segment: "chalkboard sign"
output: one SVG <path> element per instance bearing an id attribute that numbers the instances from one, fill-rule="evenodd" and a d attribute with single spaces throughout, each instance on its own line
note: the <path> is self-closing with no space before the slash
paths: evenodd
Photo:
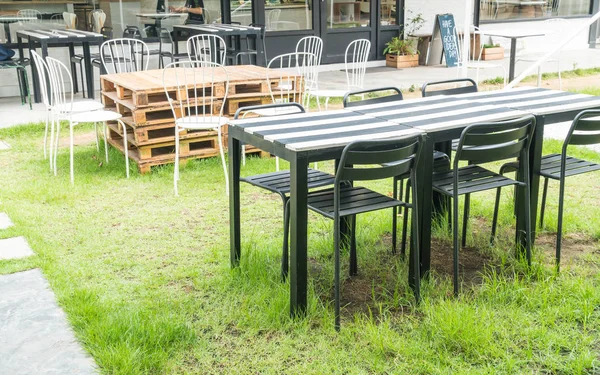
<path id="1" fill-rule="evenodd" d="M 447 67 L 454 67 L 458 65 L 459 49 L 457 44 L 455 20 L 452 14 L 441 14 L 436 16 L 436 20 L 432 36 L 429 58 L 427 65 L 441 64 L 443 55 L 445 57 Z"/>

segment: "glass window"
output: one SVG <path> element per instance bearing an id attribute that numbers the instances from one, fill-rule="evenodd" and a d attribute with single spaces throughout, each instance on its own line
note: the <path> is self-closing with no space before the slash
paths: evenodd
<path id="1" fill-rule="evenodd" d="M 528 19 L 585 15 L 589 14 L 591 0 L 481 0 L 480 5 L 480 21 L 499 20 L 522 19 Z"/>
<path id="2" fill-rule="evenodd" d="M 381 20 L 380 24 L 384 26 L 387 25 L 397 25 L 397 17 L 396 13 L 397 11 L 396 0 L 381 0 L 380 4 Z"/>
<path id="3" fill-rule="evenodd" d="M 284 2 L 283 0 L 265 0 L 265 15 L 266 27 L 268 31 L 289 30 L 299 30 L 312 29 L 312 0 L 288 0 Z"/>
<path id="4" fill-rule="evenodd" d="M 242 25 L 248 25 L 252 23 L 252 0 L 230 0 L 231 18 L 232 23 L 238 23 Z"/>
<path id="5" fill-rule="evenodd" d="M 364 27 L 369 26 L 370 14 L 370 0 L 353 1 L 341 0 L 327 0 L 327 28 L 339 28 Z"/>

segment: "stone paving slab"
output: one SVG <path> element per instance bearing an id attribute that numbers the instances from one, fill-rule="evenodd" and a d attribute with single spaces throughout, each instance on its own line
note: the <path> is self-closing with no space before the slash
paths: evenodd
<path id="1" fill-rule="evenodd" d="M 6 229 L 12 226 L 13 224 L 12 222 L 6 213 L 0 213 L 0 230 Z"/>
<path id="2" fill-rule="evenodd" d="M 10 149 L 10 145 L 9 144 L 5 142 L 0 140 L 0 150 L 6 150 Z"/>
<path id="3" fill-rule="evenodd" d="M 33 255 L 34 253 L 24 237 L 20 236 L 20 237 L 9 238 L 0 240 L 0 260 L 15 259 L 27 257 Z"/>
<path id="4" fill-rule="evenodd" d="M 39 269 L 0 276 L 0 374 L 22 375 L 29 374 L 51 375 L 88 374 L 98 374 L 97 368 L 92 358 L 87 354 L 76 340 L 75 336 L 67 321 L 65 313 L 58 307 L 55 297 L 46 280 Z"/>

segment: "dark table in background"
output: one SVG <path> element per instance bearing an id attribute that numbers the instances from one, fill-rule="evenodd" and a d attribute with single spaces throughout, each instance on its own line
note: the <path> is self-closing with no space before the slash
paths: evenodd
<path id="1" fill-rule="evenodd" d="M 179 53 L 178 42 L 185 40 L 190 36 L 202 34 L 217 35 L 226 40 L 231 37 L 234 41 L 236 50 L 240 52 L 246 51 L 242 46 L 241 37 L 249 37 L 254 39 L 256 51 L 258 51 L 256 58 L 256 65 L 262 66 L 266 66 L 265 55 L 261 38 L 262 36 L 262 29 L 259 27 L 225 24 L 203 24 L 195 25 L 191 24 L 189 25 L 177 25 L 173 26 L 173 30 L 175 45 L 175 53 Z"/>
<path id="2" fill-rule="evenodd" d="M 68 30 L 21 30 L 17 31 L 18 45 L 20 56 L 23 56 L 23 39 L 27 39 L 27 47 L 30 51 L 35 49 L 38 44 L 42 50 L 41 57 L 46 58 L 48 54 L 48 47 L 59 47 L 68 46 L 70 58 L 74 56 L 74 48 L 76 44 L 81 44 L 83 48 L 84 61 L 88 98 L 94 99 L 94 86 L 93 71 L 90 54 L 90 44 L 101 44 L 104 40 L 104 35 L 97 33 L 70 29 Z M 32 78 L 35 102 L 38 103 L 41 101 L 39 81 L 38 82 L 37 70 L 34 63 L 32 63 Z M 76 81 L 75 70 L 72 63 L 71 72 L 73 76 L 73 81 Z"/>

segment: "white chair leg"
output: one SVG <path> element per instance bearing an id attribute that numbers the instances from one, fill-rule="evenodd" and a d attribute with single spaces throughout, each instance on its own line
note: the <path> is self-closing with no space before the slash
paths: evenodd
<path id="1" fill-rule="evenodd" d="M 49 111 L 46 111 L 46 120 L 45 124 L 44 141 L 43 149 L 44 159 L 48 158 L 47 157 L 47 141 L 48 135 L 49 117 Z"/>
<path id="2" fill-rule="evenodd" d="M 125 158 L 126 170 L 126 177 L 128 178 L 130 177 L 129 166 L 128 149 L 126 128 L 124 124 L 121 120 L 117 120 L 119 125 L 120 125 L 123 130 L 123 142 Z"/>
<path id="3" fill-rule="evenodd" d="M 56 128 L 56 132 L 54 141 L 54 145 L 51 146 L 54 148 L 54 155 L 53 166 L 54 174 L 56 177 L 57 173 L 57 158 L 59 141 L 60 129 L 61 124 L 60 119 L 56 119 L 55 124 Z"/>
<path id="4" fill-rule="evenodd" d="M 218 139 L 221 157 L 224 171 L 225 179 L 225 184 L 226 194 L 228 197 L 229 193 L 229 183 L 227 170 L 227 166 L 225 158 L 224 151 L 222 143 L 221 131 L 221 127 L 218 127 Z"/>
<path id="5" fill-rule="evenodd" d="M 330 98 L 328 97 L 326 97 L 325 102 L 325 109 L 327 112 L 328 108 L 328 102 Z"/>
<path id="6" fill-rule="evenodd" d="M 104 141 L 105 151 L 105 156 L 106 162 L 108 165 L 109 159 L 108 154 L 107 133 L 107 126 L 106 122 L 103 122 Z M 124 133 L 124 139 L 126 143 L 126 137 Z"/>
<path id="7" fill-rule="evenodd" d="M 321 110 L 320 101 L 320 97 L 317 95 L 315 95 L 317 106 L 319 113 Z"/>
<path id="8" fill-rule="evenodd" d="M 73 124 L 70 120 L 69 122 L 70 134 L 70 174 L 71 184 L 74 185 L 74 143 L 73 128 Z"/>
<path id="9" fill-rule="evenodd" d="M 246 164 L 246 158 L 245 145 L 242 145 L 242 165 L 245 166 Z"/>
<path id="10" fill-rule="evenodd" d="M 558 70 L 559 86 L 559 90 L 562 90 L 562 86 L 561 71 L 560 62 L 561 61 L 557 60 Z"/>
<path id="11" fill-rule="evenodd" d="M 537 83 L 537 87 L 541 87 L 542 77 L 541 66 L 542 65 L 538 66 L 538 72 Z"/>
<path id="12" fill-rule="evenodd" d="M 95 121 L 94 124 L 95 136 L 97 152 L 99 152 L 99 137 L 97 128 L 97 124 Z"/>
<path id="13" fill-rule="evenodd" d="M 50 140 L 48 145 L 49 155 L 49 159 L 50 171 L 54 170 L 54 148 L 55 126 L 55 121 L 54 117 L 51 113 L 49 118 L 50 124 Z"/>
<path id="14" fill-rule="evenodd" d="M 280 170 L 279 157 L 276 157 L 276 171 L 279 171 Z"/>
<path id="15" fill-rule="evenodd" d="M 179 169 L 179 129 L 177 125 L 175 127 L 175 156 L 174 177 L 174 190 L 175 196 L 178 196 L 178 191 Z"/>

